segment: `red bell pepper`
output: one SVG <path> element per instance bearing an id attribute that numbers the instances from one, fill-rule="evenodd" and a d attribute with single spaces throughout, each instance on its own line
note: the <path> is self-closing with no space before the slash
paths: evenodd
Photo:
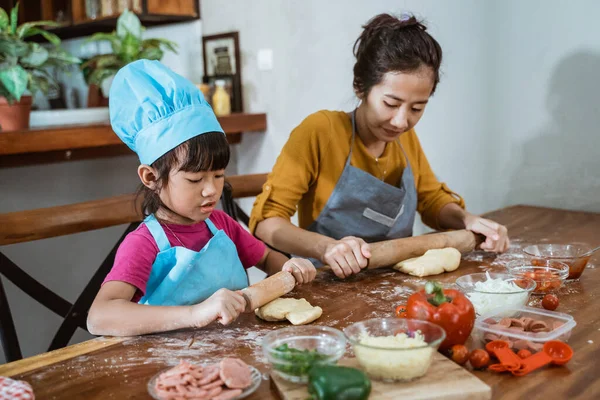
<path id="1" fill-rule="evenodd" d="M 444 290 L 438 282 L 427 282 L 424 289 L 411 295 L 408 300 L 406 307 L 406 318 L 422 320 L 434 323 L 442 327 L 445 331 L 447 336 L 440 346 L 440 351 L 444 351 L 457 344 L 464 344 L 468 338 L 473 328 L 475 320 L 475 311 L 473 306 L 469 299 L 460 291 L 452 289 L 448 289 Z"/>

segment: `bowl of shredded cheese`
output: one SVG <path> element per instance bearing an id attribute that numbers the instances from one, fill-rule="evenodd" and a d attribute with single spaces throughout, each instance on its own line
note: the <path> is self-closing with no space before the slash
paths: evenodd
<path id="1" fill-rule="evenodd" d="M 429 322 L 404 318 L 376 318 L 355 323 L 344 329 L 344 334 L 353 347 L 355 355 L 361 367 L 371 379 L 389 382 L 414 380 L 426 374 L 433 356 L 446 336 L 444 329 L 437 325 Z"/>
<path id="2" fill-rule="evenodd" d="M 536 288 L 536 282 L 530 278 L 524 277 L 516 277 L 509 274 L 484 272 L 486 273 L 474 273 L 460 277 L 456 280 L 456 284 L 460 289 L 469 299 L 473 305 L 478 316 L 490 313 L 495 310 L 506 308 L 518 308 L 527 305 L 529 299 L 531 294 Z"/>

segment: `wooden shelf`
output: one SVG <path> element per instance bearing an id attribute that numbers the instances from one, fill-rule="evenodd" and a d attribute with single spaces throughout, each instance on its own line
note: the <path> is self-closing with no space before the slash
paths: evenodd
<path id="1" fill-rule="evenodd" d="M 112 130 L 109 123 L 95 123 L 97 124 L 69 125 L 44 128 L 36 128 L 27 130 L 11 132 L 0 132 L 0 167 L 8 167 L 74 160 L 105 157 L 128 154 L 133 154 L 121 141 Z M 220 117 L 219 121 L 226 134 L 230 144 L 236 144 L 241 142 L 242 133 L 250 131 L 265 131 L 267 126 L 266 114 L 255 114 L 235 113 L 228 116 Z"/>
<path id="2" fill-rule="evenodd" d="M 116 29 L 116 24 L 118 16 L 112 17 L 100 17 L 94 20 L 85 20 L 80 22 L 76 22 L 70 25 L 48 29 L 47 30 L 57 35 L 63 40 L 80 37 L 89 36 L 98 32 L 110 33 Z M 190 21 L 198 19 L 198 17 L 192 16 L 168 15 L 138 15 L 143 25 L 147 27 L 163 25 Z M 41 42 L 46 41 L 41 37 L 35 37 L 34 40 Z"/>
<path id="3" fill-rule="evenodd" d="M 115 6 L 110 10 L 103 10 L 99 3 L 97 18 L 89 19 L 86 10 L 86 0 L 20 0 L 19 17 L 19 23 L 43 20 L 60 21 L 64 26 L 46 29 L 65 39 L 87 36 L 97 32 L 111 32 L 116 29 L 116 22 L 119 15 L 106 15 L 103 11 L 120 14 L 119 8 Z M 134 9 L 130 4 L 130 9 L 136 13 L 143 25 L 147 27 L 196 20 L 200 19 L 200 13 L 199 0 L 140 0 Z M 18 0 L 0 0 L 0 6 L 9 13 Z M 38 35 L 30 39 L 34 41 L 43 42 L 47 41 L 42 37 Z M 97 0 L 100 4 L 101 0 Z"/>

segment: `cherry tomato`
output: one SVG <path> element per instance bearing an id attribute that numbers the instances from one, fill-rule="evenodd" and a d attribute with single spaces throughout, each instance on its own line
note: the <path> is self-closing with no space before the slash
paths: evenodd
<path id="1" fill-rule="evenodd" d="M 471 366 L 475 369 L 483 369 L 488 365 L 490 361 L 490 357 L 487 351 L 480 349 L 476 349 L 471 352 L 469 359 Z"/>
<path id="2" fill-rule="evenodd" d="M 531 351 L 530 351 L 526 349 L 522 349 L 518 351 L 517 355 L 522 359 L 524 359 L 529 357 L 532 355 Z"/>
<path id="3" fill-rule="evenodd" d="M 406 305 L 400 305 L 396 308 L 395 313 L 398 318 L 406 318 L 407 314 Z"/>
<path id="4" fill-rule="evenodd" d="M 458 364 L 461 365 L 465 364 L 468 361 L 469 357 L 469 352 L 466 346 L 462 345 L 456 345 L 452 346 L 449 352 L 451 359 Z"/>
<path id="5" fill-rule="evenodd" d="M 559 303 L 559 300 L 557 296 L 553 294 L 548 294 L 543 297 L 542 304 L 543 307 L 548 310 L 554 310 L 558 307 Z"/>

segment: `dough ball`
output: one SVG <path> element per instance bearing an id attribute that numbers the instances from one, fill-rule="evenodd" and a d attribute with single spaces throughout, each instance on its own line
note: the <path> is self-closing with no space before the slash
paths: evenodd
<path id="1" fill-rule="evenodd" d="M 267 321 L 281 321 L 288 319 L 292 324 L 297 325 L 307 324 L 319 318 L 322 314 L 322 309 L 319 307 L 314 307 L 307 301 L 303 297 L 302 299 L 284 298 L 279 298 L 255 310 L 255 314 L 260 318 Z"/>
<path id="2" fill-rule="evenodd" d="M 442 249 L 436 249 L 428 250 L 422 257 L 413 258 L 400 262 L 393 267 L 395 269 L 410 275 L 421 277 L 436 275 L 446 272 L 450 272 L 455 270 L 459 267 L 461 259 L 461 254 L 456 248 L 446 248 Z"/>

